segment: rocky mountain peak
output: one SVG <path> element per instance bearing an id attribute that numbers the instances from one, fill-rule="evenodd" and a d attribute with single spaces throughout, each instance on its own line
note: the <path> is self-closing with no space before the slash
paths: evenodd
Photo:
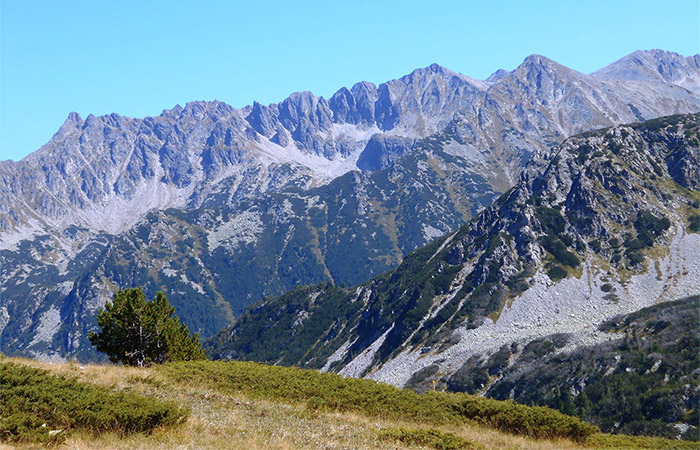
<path id="1" fill-rule="evenodd" d="M 438 75 L 446 76 L 458 75 L 457 73 L 450 70 L 436 63 L 433 63 L 428 66 L 420 68 L 414 70 L 410 73 L 402 78 L 410 79 L 414 79 L 427 76 Z"/>
<path id="2" fill-rule="evenodd" d="M 83 123 L 83 119 L 81 117 L 79 113 L 73 111 L 69 113 L 66 119 L 59 129 L 55 134 L 56 136 L 60 135 L 64 135 L 69 132 L 73 130 L 77 129 L 81 127 Z"/>
<path id="3" fill-rule="evenodd" d="M 488 82 L 495 82 L 503 78 L 509 74 L 510 72 L 506 70 L 502 69 L 498 69 L 498 70 L 490 75 L 486 80 Z"/>
<path id="4" fill-rule="evenodd" d="M 162 117 L 170 118 L 174 119 L 178 117 L 182 114 L 183 109 L 181 105 L 177 104 L 172 108 L 170 109 L 164 109 L 161 114 Z"/>
<path id="5" fill-rule="evenodd" d="M 276 129 L 276 111 L 271 107 L 265 106 L 255 101 L 252 106 L 250 113 L 245 118 L 248 123 L 259 133 L 264 136 L 269 137 L 275 133 Z"/>
<path id="6" fill-rule="evenodd" d="M 73 111 L 68 114 L 68 115 L 66 120 L 65 120 L 64 124 L 69 123 L 81 123 L 82 119 L 79 113 Z"/>
<path id="7" fill-rule="evenodd" d="M 432 72 L 438 74 L 449 74 L 456 73 L 436 63 L 432 63 L 424 69 L 424 70 Z"/>
<path id="8" fill-rule="evenodd" d="M 344 87 L 340 89 L 330 98 L 328 102 L 334 116 L 334 120 L 340 124 L 345 123 L 370 125 L 374 123 L 375 102 L 377 101 L 377 86 L 370 82 L 363 81 L 353 85 L 350 89 Z"/>
<path id="9" fill-rule="evenodd" d="M 592 77 L 605 80 L 646 81 L 677 84 L 694 92 L 700 92 L 700 55 L 685 57 L 677 53 L 658 49 L 636 51 L 591 74 Z"/>
<path id="10" fill-rule="evenodd" d="M 426 67 L 417 69 L 397 80 L 394 80 L 406 85 L 421 87 L 425 86 L 436 80 L 440 79 L 448 82 L 453 85 L 465 83 L 471 85 L 474 89 L 482 90 L 486 87 L 483 81 L 474 79 L 449 69 L 436 63 L 434 63 Z"/>
<path id="11" fill-rule="evenodd" d="M 546 75 L 552 78 L 559 78 L 565 74 L 568 75 L 579 74 L 579 73 L 556 62 L 548 58 L 541 55 L 534 54 L 525 58 L 523 62 L 512 72 L 516 77 L 530 79 Z"/>

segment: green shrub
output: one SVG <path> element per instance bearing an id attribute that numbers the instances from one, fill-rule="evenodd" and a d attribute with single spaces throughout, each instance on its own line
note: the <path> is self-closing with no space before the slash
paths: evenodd
<path id="1" fill-rule="evenodd" d="M 644 261 L 644 256 L 639 250 L 631 251 L 627 250 L 626 255 L 630 262 L 631 266 L 636 266 Z"/>
<path id="2" fill-rule="evenodd" d="M 671 223 L 669 219 L 663 216 L 659 217 L 656 216 L 648 210 L 643 210 L 637 214 L 637 218 L 634 223 L 634 227 L 637 232 L 637 237 L 638 245 L 642 245 L 644 247 L 651 247 L 654 243 L 655 238 L 661 235 L 670 227 Z"/>
<path id="3" fill-rule="evenodd" d="M 535 209 L 535 215 L 542 226 L 543 230 L 548 234 L 559 234 L 564 232 L 566 222 L 559 210 L 542 206 Z"/>
<path id="4" fill-rule="evenodd" d="M 697 450 L 697 442 L 674 440 L 654 437 L 640 436 L 615 435 L 603 433 L 597 433 L 587 437 L 584 443 L 587 447 L 606 449 L 618 449 L 623 450 L 633 449 L 666 450 L 679 450 L 692 449 Z"/>
<path id="5" fill-rule="evenodd" d="M 482 446 L 462 438 L 451 433 L 447 433 L 434 429 L 409 428 L 399 427 L 392 427 L 380 430 L 380 438 L 387 440 L 398 441 L 408 445 L 425 446 L 440 450 L 449 450 L 474 449 L 483 448 Z"/>
<path id="6" fill-rule="evenodd" d="M 10 363 L 0 363 L 0 441 L 19 442 L 38 442 L 49 443 L 62 440 L 70 430 L 82 430 L 95 433 L 106 431 L 125 433 L 147 431 L 159 426 L 173 425 L 184 419 L 189 413 L 173 403 L 165 402 L 132 393 L 116 392 L 108 388 L 79 382 L 74 379 L 56 376 L 47 371 Z M 52 430 L 61 432 L 51 434 Z"/>
<path id="7" fill-rule="evenodd" d="M 689 231 L 696 233 L 700 233 L 700 215 L 691 215 L 688 220 L 689 222 Z"/>
<path id="8" fill-rule="evenodd" d="M 593 251 L 597 253 L 599 253 L 601 250 L 601 244 L 599 239 L 595 239 L 588 244 Z"/>
<path id="9" fill-rule="evenodd" d="M 545 250 L 552 254 L 556 260 L 565 265 L 572 267 L 577 267 L 580 262 L 577 256 L 568 250 L 565 244 L 557 237 L 550 235 L 546 235 L 540 238 L 540 241 Z"/>
<path id="10" fill-rule="evenodd" d="M 481 423 L 486 424 L 506 432 L 538 438 L 550 438 L 565 437 L 577 441 L 582 441 L 599 429 L 572 416 L 568 416 L 547 407 L 532 407 L 518 404 L 511 401 L 501 401 L 473 396 L 464 396 L 456 408 L 462 417 Z"/>
<path id="11" fill-rule="evenodd" d="M 557 264 L 550 264 L 547 270 L 547 274 L 552 281 L 559 281 L 567 276 L 567 272 L 564 268 Z"/>
<path id="12" fill-rule="evenodd" d="M 338 375 L 288 367 L 276 367 L 250 362 L 197 361 L 172 363 L 157 368 L 168 377 L 182 383 L 199 383 L 225 393 L 240 392 L 253 398 L 303 403 L 312 408 L 322 408 L 334 411 L 347 411 L 393 420 L 411 420 L 429 424 L 464 423 L 468 421 L 475 421 L 506 432 L 540 438 L 563 437 L 580 441 L 598 429 L 578 419 L 548 408 L 523 406 L 512 402 L 503 402 L 465 394 L 452 394 L 430 391 L 423 394 L 364 379 L 345 378 Z"/>
<path id="13" fill-rule="evenodd" d="M 319 410 L 325 409 L 327 406 L 326 402 L 323 398 L 315 396 L 311 396 L 308 400 L 306 405 L 308 409 L 316 411 Z"/>
<path id="14" fill-rule="evenodd" d="M 624 245 L 626 248 L 633 251 L 645 248 L 647 245 L 635 237 L 634 239 L 631 239 L 625 240 Z"/>

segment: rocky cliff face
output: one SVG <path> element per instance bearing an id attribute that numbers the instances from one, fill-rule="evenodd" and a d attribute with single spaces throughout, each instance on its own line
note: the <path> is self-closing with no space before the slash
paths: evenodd
<path id="1" fill-rule="evenodd" d="M 353 289 L 326 286 L 304 287 L 248 309 L 231 327 L 208 344 L 212 356 L 298 365 L 377 379 L 401 386 L 448 379 L 471 361 L 486 361 L 503 348 L 523 348 L 530 342 L 555 333 L 567 333 L 567 349 L 599 343 L 612 337 L 596 327 L 604 320 L 667 300 L 700 293 L 700 199 L 697 161 L 700 154 L 700 114 L 664 118 L 629 126 L 618 126 L 573 137 L 552 150 L 538 153 L 524 171 L 517 185 L 460 229 L 408 255 L 398 268 Z"/>
<path id="2" fill-rule="evenodd" d="M 0 162 L 0 259 L 3 265 L 0 310 L 0 348 L 7 353 L 66 356 L 86 348 L 85 336 L 95 312 L 117 287 L 143 283 L 151 290 L 164 289 L 190 327 L 208 336 L 263 295 L 277 295 L 298 284 L 327 281 L 352 285 L 396 266 L 406 253 L 459 226 L 515 183 L 523 166 L 536 151 L 542 151 L 574 132 L 672 113 L 700 110 L 696 86 L 676 78 L 633 81 L 583 75 L 539 56 L 531 56 L 513 72 L 501 72 L 485 81 L 474 80 L 434 65 L 378 86 L 364 82 L 342 89 L 327 100 L 307 92 L 294 94 L 281 103 L 236 109 L 219 102 L 195 102 L 163 112 L 159 117 L 134 119 L 113 115 L 83 119 L 72 113 L 49 143 L 20 162 Z M 698 73 L 692 57 L 673 64 L 688 79 Z M 660 61 L 677 61 L 679 55 L 655 52 L 648 57 Z M 678 171 L 687 173 L 688 159 L 678 158 Z"/>

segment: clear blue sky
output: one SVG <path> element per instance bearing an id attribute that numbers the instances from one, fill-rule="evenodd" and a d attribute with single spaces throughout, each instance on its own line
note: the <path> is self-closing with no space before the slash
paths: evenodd
<path id="1" fill-rule="evenodd" d="M 194 100 L 221 100 L 239 108 L 256 100 L 265 103 L 279 102 L 294 91 L 308 90 L 327 98 L 340 87 L 364 80 L 380 83 L 436 62 L 458 72 L 481 79 L 500 68 L 512 70 L 529 54 L 539 53 L 582 72 L 589 73 L 637 49 L 663 48 L 688 56 L 700 52 L 700 0 L 628 0 L 412 1 L 155 1 L 1 0 L 0 159 L 19 159 L 46 143 L 71 111 L 100 115 L 114 112 L 131 117 L 155 116 L 165 109 Z"/>

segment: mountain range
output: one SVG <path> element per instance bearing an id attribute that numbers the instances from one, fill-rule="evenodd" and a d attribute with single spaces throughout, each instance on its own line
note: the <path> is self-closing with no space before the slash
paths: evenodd
<path id="1" fill-rule="evenodd" d="M 348 376 L 370 378 L 413 389 L 448 389 L 555 407 L 598 423 L 605 431 L 685 436 L 697 440 L 697 406 L 700 395 L 697 368 L 700 341 L 697 303 L 700 285 L 700 114 L 671 116 L 635 124 L 617 126 L 573 136 L 554 149 L 534 155 L 516 186 L 462 227 L 407 255 L 398 268 L 350 289 L 327 284 L 303 287 L 252 306 L 229 328 L 207 343 L 212 358 L 246 359 L 336 372 Z M 662 307 L 666 302 L 689 296 L 685 303 Z"/>
<path id="2" fill-rule="evenodd" d="M 188 327 L 208 338 L 262 298 L 279 295 L 298 285 L 326 282 L 338 293 L 398 266 L 411 251 L 432 242 L 432 248 L 518 183 L 567 138 L 576 133 L 673 114 L 700 112 L 700 57 L 653 50 L 634 53 L 588 76 L 538 55 L 530 56 L 512 72 L 499 70 L 486 80 L 475 80 L 435 64 L 378 86 L 364 81 L 338 91 L 328 100 L 304 91 L 275 104 L 233 108 L 221 102 L 194 102 L 165 111 L 159 116 L 135 119 L 114 115 L 82 118 L 73 112 L 48 143 L 19 162 L 0 162 L 0 352 L 47 358 L 97 358 L 87 340 L 87 332 L 96 327 L 95 312 L 119 288 L 140 285 L 150 294 L 163 289 Z M 690 183 L 698 177 L 688 162 L 692 154 L 657 176 Z M 616 171 L 603 174 L 617 181 Z M 362 339 L 376 342 L 372 333 Z M 563 240 L 548 243 L 558 248 Z M 584 189 L 576 195 L 593 195 Z M 548 199 L 546 208 L 557 209 Z"/>

